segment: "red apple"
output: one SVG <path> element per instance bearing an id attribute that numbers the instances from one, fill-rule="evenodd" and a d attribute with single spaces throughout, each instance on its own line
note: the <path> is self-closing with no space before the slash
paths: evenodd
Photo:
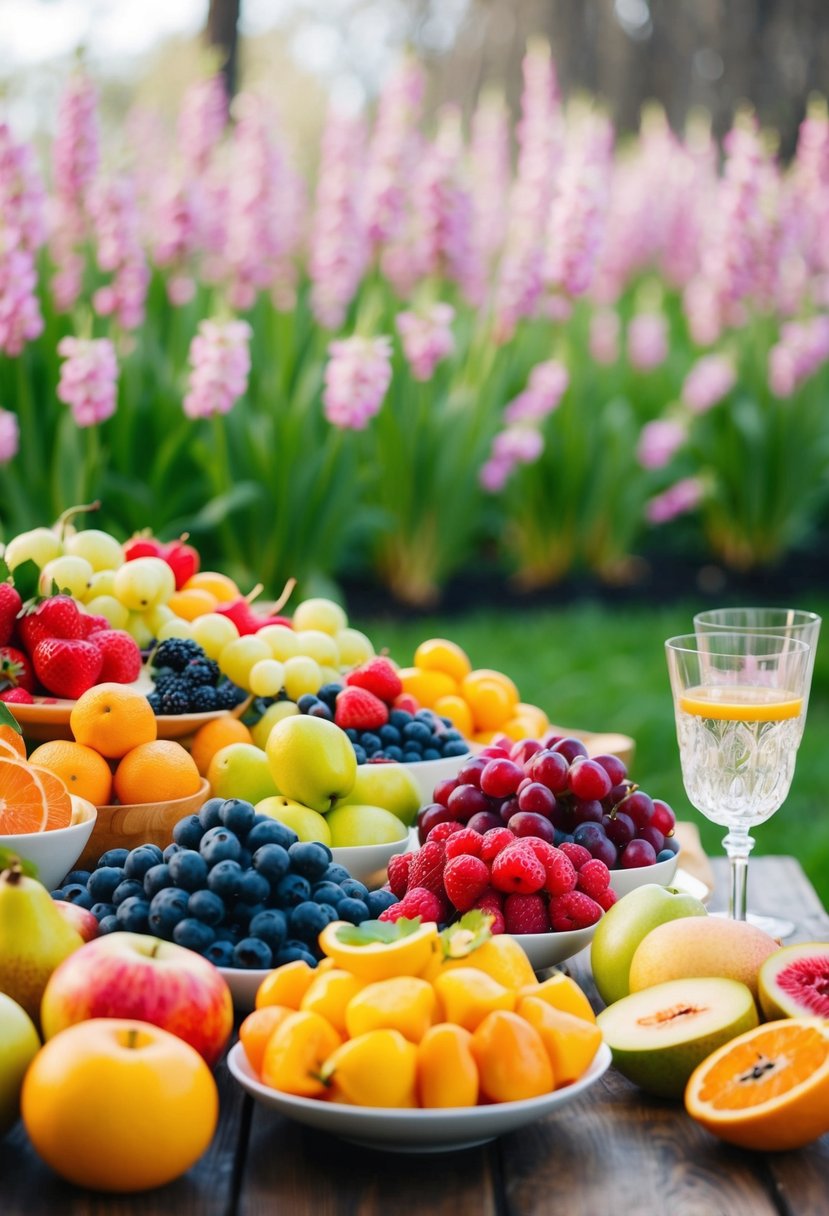
<path id="1" fill-rule="evenodd" d="M 155 937 L 118 931 L 88 942 L 67 959 L 51 974 L 42 998 L 41 1021 L 45 1039 L 50 1039 L 68 1026 L 97 1017 L 136 1018 L 160 1026 L 192 1045 L 211 1066 L 218 1061 L 227 1043 L 233 1026 L 232 994 L 220 973 L 208 960 L 181 946 Z"/>
<path id="2" fill-rule="evenodd" d="M 97 919 L 90 910 L 69 901 L 59 900 L 54 900 L 55 906 L 66 921 L 78 932 L 85 942 L 90 941 L 99 936 L 99 924 Z"/>

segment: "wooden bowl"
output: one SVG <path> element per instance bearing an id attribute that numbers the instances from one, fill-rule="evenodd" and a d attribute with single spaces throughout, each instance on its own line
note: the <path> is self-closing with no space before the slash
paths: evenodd
<path id="1" fill-rule="evenodd" d="M 141 804 L 109 805 L 99 806 L 96 823 L 88 843 L 75 868 L 80 869 L 93 869 L 102 853 L 114 848 L 132 848 L 145 843 L 152 843 L 163 849 L 172 842 L 172 829 L 178 820 L 197 812 L 210 794 L 210 784 L 203 778 L 197 793 L 178 799 Z"/>

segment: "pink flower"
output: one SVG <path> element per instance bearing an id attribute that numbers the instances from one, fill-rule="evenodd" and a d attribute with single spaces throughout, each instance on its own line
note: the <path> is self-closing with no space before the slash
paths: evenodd
<path id="1" fill-rule="evenodd" d="M 565 158 L 558 180 L 549 218 L 547 234 L 548 249 L 545 278 L 548 283 L 572 296 L 584 294 L 590 286 L 603 234 L 604 219 L 609 193 L 609 182 L 614 130 L 606 116 L 592 113 L 584 116 L 568 130 Z"/>
<path id="2" fill-rule="evenodd" d="M 619 357 L 620 319 L 618 314 L 613 308 L 602 308 L 596 310 L 591 316 L 590 322 L 589 345 L 590 353 L 595 362 L 604 365 L 609 365 L 615 363 Z"/>
<path id="3" fill-rule="evenodd" d="M 702 498 L 702 483 L 698 478 L 690 477 L 676 482 L 661 494 L 651 499 L 646 506 L 646 517 L 650 523 L 657 524 L 668 522 L 681 514 L 689 512 L 698 506 Z"/>
<path id="4" fill-rule="evenodd" d="M 336 329 L 343 324 L 347 309 L 356 291 L 367 260 L 367 244 L 361 209 L 361 191 L 365 169 L 365 127 L 361 120 L 331 111 L 323 136 L 321 163 L 318 174 L 315 212 L 312 225 L 309 270 L 312 284 L 311 297 L 314 316 L 325 328 Z"/>
<path id="5" fill-rule="evenodd" d="M 681 398 L 695 414 L 704 413 L 713 407 L 730 392 L 736 381 L 736 372 L 732 361 L 726 356 L 717 353 L 701 357 L 687 373 L 681 391 Z"/>
<path id="6" fill-rule="evenodd" d="M 390 76 L 382 90 L 375 127 L 371 142 L 366 187 L 366 220 L 369 240 L 375 247 L 389 242 L 397 236 L 403 223 L 409 175 L 413 164 L 413 132 L 419 114 L 424 86 L 423 70 L 412 56 L 407 56 Z"/>
<path id="7" fill-rule="evenodd" d="M 631 319 L 628 331 L 628 355 L 633 366 L 642 371 L 651 370 L 664 362 L 668 353 L 668 335 L 666 318 L 660 313 L 639 313 Z"/>
<path id="8" fill-rule="evenodd" d="M 555 359 L 535 365 L 530 374 L 527 387 L 507 405 L 504 411 L 504 419 L 508 424 L 529 423 L 539 423 L 556 409 L 569 384 L 569 374 L 567 368 Z"/>
<path id="9" fill-rule="evenodd" d="M 54 179 L 57 193 L 81 207 L 97 171 L 99 160 L 98 96 L 96 87 L 84 72 L 78 71 L 69 79 L 59 101 L 56 132 L 53 148 Z"/>
<path id="10" fill-rule="evenodd" d="M 189 86 L 183 98 L 178 118 L 178 135 L 179 145 L 188 173 L 199 175 L 205 171 L 214 150 L 220 141 L 228 119 L 228 100 L 222 76 L 217 74 Z"/>
<path id="11" fill-rule="evenodd" d="M 641 432 L 637 449 L 637 459 L 642 467 L 649 470 L 660 469 L 668 464 L 675 453 L 683 445 L 687 434 L 685 426 L 679 421 L 670 419 L 657 419 L 646 424 Z"/>
<path id="12" fill-rule="evenodd" d="M 769 384 L 776 396 L 783 398 L 792 396 L 799 386 L 819 369 L 829 358 L 829 314 L 821 314 L 803 322 L 789 322 L 782 327 L 780 339 L 770 350 L 768 360 Z"/>
<path id="13" fill-rule="evenodd" d="M 37 277 L 32 253 L 22 248 L 13 248 L 4 252 L 0 247 L 0 350 L 13 357 L 18 356 L 26 343 L 39 336 L 43 329 L 43 322 L 36 290 Z M 0 229 L 0 242 L 3 235 Z"/>
<path id="14" fill-rule="evenodd" d="M 479 483 L 488 493 L 495 493 L 502 489 L 514 469 L 520 464 L 529 464 L 535 462 L 543 452 L 544 442 L 542 435 L 535 427 L 520 425 L 511 425 L 494 436 L 490 457 L 479 471 Z"/>
<path id="15" fill-rule="evenodd" d="M 491 265 L 503 242 L 507 225 L 507 210 L 502 203 L 508 188 L 511 174 L 510 161 L 510 136 L 508 114 L 502 95 L 484 92 L 473 115 L 470 148 L 470 177 L 474 185 L 472 196 L 473 222 L 473 243 L 482 264 Z"/>
<path id="16" fill-rule="evenodd" d="M 29 145 L 15 143 L 9 127 L 0 122 L 0 231 L 3 235 L 0 243 L 4 249 L 21 248 L 33 253 L 42 246 L 46 237 L 45 190 L 34 159 L 34 153 Z"/>
<path id="17" fill-rule="evenodd" d="M 4 409 L 0 409 L 0 464 L 8 464 L 16 455 L 19 449 L 19 423 L 16 415 L 12 412 Z"/>
<path id="18" fill-rule="evenodd" d="M 324 375 L 323 405 L 326 418 L 333 425 L 343 429 L 362 430 L 379 411 L 391 381 L 391 339 L 386 336 L 372 338 L 352 337 L 332 342 L 328 348 L 330 357 Z"/>
<path id="19" fill-rule="evenodd" d="M 149 272 L 140 236 L 138 211 L 132 182 L 125 176 L 107 182 L 99 182 L 90 195 L 90 213 L 93 220 L 97 242 L 97 258 L 99 269 L 115 274 L 111 284 L 97 291 L 93 297 L 93 306 L 100 315 L 114 315 L 124 330 L 136 329 L 143 323 L 145 299 L 149 280 Z"/>
<path id="20" fill-rule="evenodd" d="M 224 322 L 208 319 L 201 322 L 190 346 L 189 361 L 191 368 L 187 393 L 183 402 L 184 413 L 191 419 L 206 418 L 216 414 L 227 414 L 246 390 L 250 366 L 249 340 L 252 332 L 247 322 L 238 320 Z"/>
<path id="21" fill-rule="evenodd" d="M 75 423 L 81 427 L 96 425 L 112 416 L 116 408 L 118 365 L 114 347 L 110 339 L 79 339 L 75 337 L 64 337 L 58 344 L 57 351 L 65 359 L 61 366 L 57 397 L 71 407 Z"/>
<path id="22" fill-rule="evenodd" d="M 481 487 L 487 492 L 492 494 L 497 493 L 504 487 L 512 471 L 513 466 L 510 462 L 497 460 L 491 457 L 480 468 L 478 477 Z"/>
<path id="23" fill-rule="evenodd" d="M 396 318 L 396 325 L 402 341 L 404 352 L 414 378 L 420 381 L 428 381 L 432 377 L 436 364 L 454 351 L 455 344 L 451 326 L 456 311 L 449 304 L 437 303 L 425 310 L 400 312 Z"/>

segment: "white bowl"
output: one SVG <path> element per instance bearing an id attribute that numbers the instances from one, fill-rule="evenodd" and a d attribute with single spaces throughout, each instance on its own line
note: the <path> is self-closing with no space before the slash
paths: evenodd
<path id="1" fill-rule="evenodd" d="M 524 950 L 534 971 L 540 971 L 554 966 L 572 957 L 591 943 L 597 924 L 585 928 L 569 931 L 553 931 L 535 934 L 516 934 L 512 935 Z"/>
<path id="2" fill-rule="evenodd" d="M 347 847 L 332 847 L 333 861 L 347 869 L 352 877 L 363 883 L 370 889 L 376 889 L 386 882 L 388 862 L 394 854 L 408 852 L 409 836 L 408 832 L 399 840 L 394 842 L 371 845 Z"/>
<path id="3" fill-rule="evenodd" d="M 409 1153 L 446 1152 L 481 1144 L 545 1116 L 579 1096 L 602 1076 L 610 1064 L 611 1054 L 606 1044 L 602 1043 L 589 1069 L 577 1082 L 546 1095 L 522 1101 L 498 1103 L 466 1108 L 412 1109 L 361 1107 L 290 1095 L 264 1085 L 257 1079 L 246 1058 L 241 1044 L 237 1042 L 227 1057 L 229 1069 L 240 1085 L 257 1101 L 300 1123 L 337 1135 L 350 1142 L 382 1150 Z"/>
<path id="4" fill-rule="evenodd" d="M 629 869 L 615 869 L 610 871 L 610 885 L 620 898 L 640 886 L 653 883 L 668 886 L 674 878 L 681 854 L 681 850 L 671 858 L 651 865 Z"/>
<path id="5" fill-rule="evenodd" d="M 218 969 L 230 989 L 235 1010 L 239 1013 L 246 1013 L 254 1009 L 257 990 L 264 979 L 270 974 L 273 969 L 250 969 L 219 967 Z"/>
<path id="6" fill-rule="evenodd" d="M 436 760 L 406 763 L 405 767 L 411 772 L 419 786 L 422 806 L 432 802 L 434 787 L 439 781 L 456 776 L 461 767 L 469 759 L 471 752 L 460 756 L 446 757 Z"/>
<path id="7" fill-rule="evenodd" d="M 37 878 L 50 891 L 56 889 L 82 853 L 93 831 L 97 816 L 97 810 L 93 804 L 74 795 L 70 795 L 73 805 L 73 817 L 76 821 L 65 827 L 34 833 L 0 835 L 0 846 L 18 854 L 22 859 L 32 862 L 37 868 Z"/>

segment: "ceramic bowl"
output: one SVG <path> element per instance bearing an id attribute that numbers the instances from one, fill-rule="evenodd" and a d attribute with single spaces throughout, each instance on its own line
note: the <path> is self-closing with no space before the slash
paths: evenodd
<path id="1" fill-rule="evenodd" d="M 72 869 L 86 847 L 96 825 L 97 810 L 93 804 L 72 794 L 73 814 L 70 826 L 41 832 L 0 836 L 0 846 L 18 854 L 22 858 L 33 863 L 37 868 L 37 877 L 49 891 L 56 889 L 66 874 Z"/>
<path id="2" fill-rule="evenodd" d="M 534 971 L 541 971 L 554 966 L 574 956 L 591 943 L 597 925 L 593 925 L 586 928 L 571 931 L 551 932 L 535 934 L 514 934 L 514 938 L 523 948 Z"/>
<path id="3" fill-rule="evenodd" d="M 235 1079 L 256 1101 L 298 1122 L 335 1135 L 353 1143 L 387 1151 L 410 1153 L 448 1152 L 485 1143 L 501 1135 L 553 1113 L 578 1097 L 604 1074 L 611 1061 L 610 1049 L 603 1043 L 587 1072 L 575 1083 L 537 1098 L 465 1108 L 425 1109 L 398 1109 L 362 1107 L 293 1096 L 266 1086 L 257 1079 L 246 1058 L 241 1044 L 237 1042 L 228 1055 L 228 1066 Z"/>
<path id="4" fill-rule="evenodd" d="M 38 698 L 32 703 L 9 703 L 8 707 L 13 713 L 27 739 L 39 742 L 57 739 L 73 739 L 69 719 L 76 701 L 54 698 Z M 202 725 L 217 718 L 241 716 L 249 705 L 251 697 L 232 709 L 220 709 L 200 713 L 156 716 L 157 737 L 161 739 L 179 739 L 191 736 Z"/>
<path id="5" fill-rule="evenodd" d="M 211 792 L 207 779 L 202 779 L 198 790 L 193 794 L 183 798 L 139 804 L 111 805 L 99 806 L 95 828 L 82 854 L 78 868 L 93 869 L 100 855 L 112 848 L 132 848 L 145 843 L 152 843 L 163 849 L 172 841 L 172 829 L 178 820 L 197 812 Z"/>
<path id="6" fill-rule="evenodd" d="M 681 856 L 681 850 L 671 858 L 651 865 L 630 869 L 610 870 L 610 885 L 620 898 L 640 886 L 653 883 L 665 886 L 670 885 L 676 872 Z"/>
<path id="7" fill-rule="evenodd" d="M 262 969 L 249 969 L 222 967 L 217 967 L 220 973 L 227 983 L 232 995 L 234 1007 L 237 1014 L 243 1014 L 254 1010 L 256 993 L 261 983 L 271 972 L 274 968 Z"/>
<path id="8" fill-rule="evenodd" d="M 412 774 L 417 782 L 420 792 L 422 806 L 432 802 L 434 788 L 437 782 L 455 776 L 469 757 L 469 753 L 460 756 L 446 757 L 440 759 L 409 763 L 405 765 Z"/>
<path id="9" fill-rule="evenodd" d="M 371 890 L 383 885 L 386 880 L 388 862 L 393 855 L 408 851 L 408 834 L 396 842 L 362 846 L 332 848 L 333 861 L 345 867 L 353 877 L 363 883 Z"/>

